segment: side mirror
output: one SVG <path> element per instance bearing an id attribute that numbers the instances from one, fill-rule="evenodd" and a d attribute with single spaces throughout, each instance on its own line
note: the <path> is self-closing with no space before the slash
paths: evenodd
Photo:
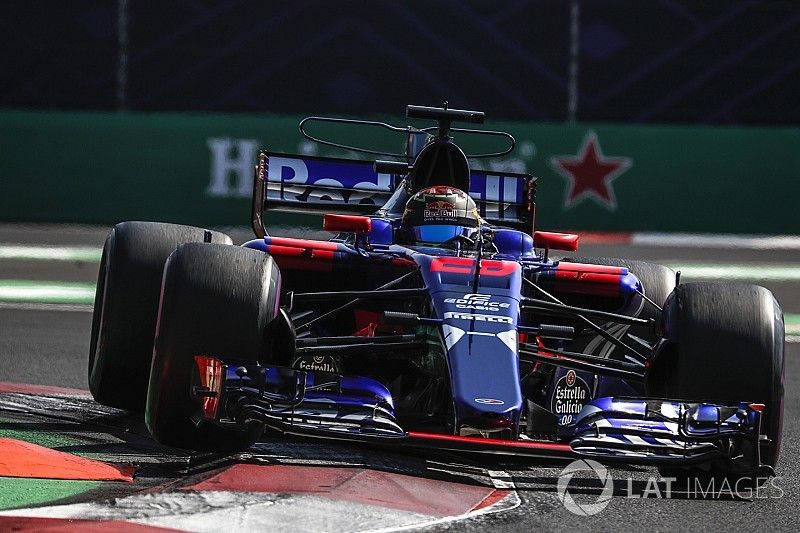
<path id="1" fill-rule="evenodd" d="M 579 236 L 576 234 L 540 231 L 535 231 L 533 236 L 534 240 L 534 247 L 545 248 L 545 258 L 551 249 L 570 251 L 577 251 Z"/>
<path id="2" fill-rule="evenodd" d="M 325 231 L 340 232 L 347 232 L 359 234 L 369 233 L 371 230 L 371 218 L 364 216 L 329 214 L 325 214 L 323 220 L 323 228 Z"/>

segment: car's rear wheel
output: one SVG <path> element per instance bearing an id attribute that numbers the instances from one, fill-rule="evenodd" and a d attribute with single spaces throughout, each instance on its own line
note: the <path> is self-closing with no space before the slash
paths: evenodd
<path id="1" fill-rule="evenodd" d="M 150 431 L 159 442 L 174 447 L 204 450 L 240 450 L 248 448 L 263 431 L 263 425 L 253 423 L 245 430 L 223 428 L 197 417 L 201 409 L 200 401 L 192 395 L 191 386 L 197 382 L 198 371 L 194 357 L 199 355 L 240 362 L 252 362 L 269 360 L 272 343 L 267 334 L 267 326 L 279 316 L 280 274 L 277 266 L 269 255 L 252 249 L 208 244 L 186 244 L 178 247 L 166 262 L 153 355 L 145 420 Z"/>
<path id="2" fill-rule="evenodd" d="M 98 277 L 90 342 L 88 373 L 89 387 L 95 399 L 101 404 L 133 411 L 143 411 L 145 403 L 163 268 L 167 258 L 179 244 L 204 241 L 207 229 L 163 223 L 130 221 L 117 224 L 108 235 L 104 245 Z M 232 244 L 230 237 L 220 232 L 210 232 L 212 242 Z"/>
<path id="3" fill-rule="evenodd" d="M 762 463 L 774 466 L 779 456 L 782 430 L 784 386 L 784 327 L 782 310 L 770 291 L 760 286 L 715 282 L 680 284 L 666 302 L 664 317 L 664 335 L 670 342 L 658 356 L 664 372 L 651 378 L 661 381 L 667 397 L 689 401 L 706 401 L 730 403 L 747 402 L 764 404 L 762 431 L 770 440 L 761 446 Z"/>

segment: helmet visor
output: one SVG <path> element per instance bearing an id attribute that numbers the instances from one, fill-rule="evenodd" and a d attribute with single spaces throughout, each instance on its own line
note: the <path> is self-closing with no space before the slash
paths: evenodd
<path id="1" fill-rule="evenodd" d="M 421 243 L 439 244 L 450 240 L 459 235 L 468 236 L 471 230 L 467 227 L 455 225 L 426 225 L 422 226 L 415 226 L 413 229 L 416 242 Z"/>

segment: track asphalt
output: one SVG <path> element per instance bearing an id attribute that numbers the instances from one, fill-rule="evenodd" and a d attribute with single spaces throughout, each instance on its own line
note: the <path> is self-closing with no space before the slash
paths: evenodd
<path id="1" fill-rule="evenodd" d="M 709 487 L 660 480 L 653 468 L 610 467 L 614 492 L 605 510 L 593 516 L 577 516 L 566 510 L 556 495 L 556 484 L 564 464 L 520 464 L 459 457 L 422 457 L 337 444 L 266 440 L 241 459 L 247 465 L 217 464 L 220 458 L 191 455 L 153 445 L 136 418 L 98 405 L 74 391 L 33 390 L 26 394 L 0 389 L 0 437 L 32 442 L 99 461 L 139 464 L 135 483 L 0 478 L 0 509 L 16 508 L 5 515 L 71 519 L 90 518 L 113 529 L 124 519 L 142 525 L 193 530 L 230 528 L 231 519 L 252 530 L 292 525 L 299 530 L 372 530 L 413 526 L 435 531 L 452 527 L 456 518 L 460 530 L 653 530 L 796 530 L 795 518 L 800 498 L 800 343 L 787 343 L 786 398 L 783 448 L 775 479 L 756 491 L 708 491 Z M 90 313 L 84 296 L 96 282 L 97 256 L 108 227 L 0 225 L 0 381 L 85 389 Z M 757 272 L 751 279 L 772 289 L 787 314 L 787 326 L 796 327 L 800 310 L 800 279 L 792 276 L 800 266 L 800 250 L 793 248 L 700 247 L 680 243 L 670 246 L 655 245 L 645 239 L 638 242 L 591 244 L 581 247 L 580 256 L 639 258 L 681 267 L 684 282 L 717 276 L 747 281 L 748 272 Z M 396 487 L 382 503 L 363 501 L 358 478 L 347 477 L 340 469 L 361 471 L 367 487 Z M 590 499 L 601 494 L 602 485 L 593 473 L 578 473 L 569 486 Z M 46 297 L 44 306 L 41 299 L 9 296 L 48 286 L 53 290 L 71 286 L 72 296 Z M 303 487 L 280 485 L 279 469 L 242 472 L 236 468 L 263 468 L 276 466 L 297 473 Z M 278 484 L 225 490 L 237 475 L 252 479 L 254 475 Z M 307 467 L 325 467 L 331 485 L 342 485 L 341 494 L 313 485 L 319 473 Z M 32 248 L 57 246 L 62 259 L 50 262 L 31 255 Z M 409 490 L 438 505 L 407 504 Z M 21 519 L 16 525 L 39 528 L 54 524 Z M 237 243 L 250 237 L 247 233 L 231 231 Z M 0 530 L 11 528 L 16 523 L 0 521 Z M 461 494 L 456 499 L 436 495 L 441 494 Z"/>

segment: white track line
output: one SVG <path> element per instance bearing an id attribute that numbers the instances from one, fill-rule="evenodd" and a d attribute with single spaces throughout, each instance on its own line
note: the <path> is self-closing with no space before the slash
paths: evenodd
<path id="1" fill-rule="evenodd" d="M 632 233 L 629 242 L 634 245 L 643 246 L 669 247 L 708 248 L 729 248 L 763 250 L 791 250 L 800 249 L 800 235 L 748 235 L 724 234 L 659 233 L 642 232 L 640 233 Z"/>
<path id="2" fill-rule="evenodd" d="M 746 263 L 724 264 L 704 262 L 695 263 L 676 260 L 664 260 L 658 262 L 680 272 L 687 278 L 709 280 L 744 280 L 759 281 L 792 282 L 800 281 L 800 263 L 794 264 L 778 264 Z"/>
<path id="3" fill-rule="evenodd" d="M 40 311 L 55 311 L 78 312 L 93 312 L 93 305 L 73 304 L 43 303 L 2 302 L 0 302 L 0 310 Z"/>
<path id="4" fill-rule="evenodd" d="M 66 261 L 83 262 L 99 262 L 102 254 L 102 248 L 91 246 L 34 245 L 22 244 L 0 244 L 0 260 Z"/>
<path id="5" fill-rule="evenodd" d="M 6 301 L 32 303 L 53 303 L 86 304 L 94 301 L 95 291 L 95 285 L 87 283 L 46 282 L 23 280 L 0 280 L 0 301 Z"/>

